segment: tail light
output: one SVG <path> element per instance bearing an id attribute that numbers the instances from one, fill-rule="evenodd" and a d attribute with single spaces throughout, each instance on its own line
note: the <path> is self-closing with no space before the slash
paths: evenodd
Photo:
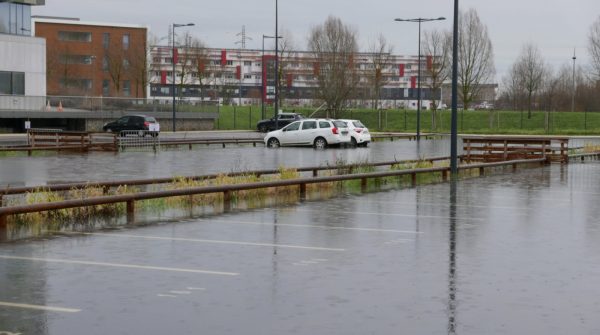
<path id="1" fill-rule="evenodd" d="M 144 125 L 148 127 L 149 125 L 149 123 L 148 122 L 144 122 Z"/>
<path id="2" fill-rule="evenodd" d="M 333 134 L 339 134 L 338 129 L 337 127 L 336 127 L 332 129 Z"/>
<path id="3" fill-rule="evenodd" d="M 355 129 L 354 128 L 355 132 L 360 133 L 364 130 L 362 129 Z"/>

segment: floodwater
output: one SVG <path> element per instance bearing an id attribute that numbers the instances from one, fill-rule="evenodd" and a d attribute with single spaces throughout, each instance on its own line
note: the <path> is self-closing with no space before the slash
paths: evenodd
<path id="1" fill-rule="evenodd" d="M 11 239 L 5 236 L 0 247 L 0 334 L 282 334 L 600 334 L 600 208 L 600 163 L 586 162 L 500 171 L 484 177 L 410 187 L 388 185 L 363 192 L 350 189 L 306 200 L 284 199 L 278 204 L 269 201 L 261 206 L 235 206 L 230 210 L 171 210 L 161 213 L 139 213 L 130 225 L 117 220 L 101 228 L 71 227 L 59 231 L 43 231 L 31 238 Z M 433 141 L 422 141 L 418 149 L 413 141 L 374 143 L 370 149 L 335 149 L 331 150 L 240 148 L 165 151 L 157 154 L 143 153 L 72 155 L 1 158 L 2 182 L 8 165 L 21 166 L 21 175 L 9 174 L 16 180 L 41 183 L 60 180 L 111 179 L 213 172 L 228 169 L 237 156 L 249 159 L 256 169 L 282 165 L 318 165 L 342 157 L 350 161 L 367 152 L 374 161 L 441 155 Z M 37 162 L 27 169 L 25 161 Z"/>

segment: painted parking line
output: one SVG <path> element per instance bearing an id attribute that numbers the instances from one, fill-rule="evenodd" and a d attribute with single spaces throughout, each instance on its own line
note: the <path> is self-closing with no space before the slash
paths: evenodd
<path id="1" fill-rule="evenodd" d="M 343 200 L 350 202 L 373 203 L 380 203 L 397 204 L 416 205 L 420 205 L 443 206 L 449 206 L 449 203 L 443 204 L 432 203 L 414 202 L 406 202 L 384 201 L 375 201 L 353 200 Z M 491 206 L 468 205 L 461 205 L 457 204 L 453 206 L 462 207 L 485 208 L 508 209 L 531 210 L 533 208 L 527 207 L 513 207 Z"/>
<path id="2" fill-rule="evenodd" d="M 157 296 L 162 297 L 178 297 L 174 295 L 159 294 L 157 294 Z"/>
<path id="3" fill-rule="evenodd" d="M 293 245 L 270 244 L 256 243 L 244 242 L 224 241 L 214 240 L 192 239 L 183 238 L 161 237 L 130 235 L 111 234 L 103 233 L 70 232 L 62 231 L 46 231 L 52 233 L 75 234 L 88 235 L 109 236 L 113 237 L 130 238 L 153 239 L 162 240 L 181 241 L 192 242 L 209 243 L 228 244 L 239 245 L 262 246 L 285 248 L 307 249 L 314 250 L 339 251 L 345 251 L 345 249 L 318 247 L 297 246 Z"/>
<path id="4" fill-rule="evenodd" d="M 206 290 L 205 288 L 201 288 L 187 287 L 188 290 Z"/>
<path id="5" fill-rule="evenodd" d="M 453 217 L 439 216 L 417 215 L 406 214 L 382 213 L 356 212 L 352 212 L 344 211 L 344 214 L 370 215 L 389 216 L 411 217 L 418 218 L 425 218 L 448 219 L 463 220 L 480 221 L 484 221 L 484 219 L 474 218 Z M 296 211 L 311 212 L 334 213 L 341 213 L 338 211 L 334 211 L 314 210 L 296 209 Z"/>
<path id="6" fill-rule="evenodd" d="M 0 255 L 0 258 L 7 259 L 23 260 L 40 261 L 49 262 L 66 263 L 77 264 L 92 265 L 103 266 L 118 267 L 133 268 L 153 270 L 171 271 L 180 272 L 199 273 L 206 274 L 223 275 L 236 276 L 240 274 L 238 273 L 223 272 L 213 271 L 183 269 L 174 268 L 158 267 L 150 266 L 130 265 L 124 264 L 104 263 L 98 262 L 80 261 L 66 260 L 54 259 L 42 258 L 22 257 L 14 256 Z"/>
<path id="7" fill-rule="evenodd" d="M 220 220 L 204 219 L 197 219 L 201 221 L 212 222 L 226 223 L 247 224 L 259 225 L 280 226 L 298 227 L 317 228 L 328 229 L 349 230 L 368 231 L 383 232 L 404 233 L 415 234 L 423 234 L 423 232 L 412 231 L 392 230 L 361 228 L 335 227 L 329 226 L 302 225 L 298 224 L 288 224 L 270 223 L 243 221 Z"/>
<path id="8" fill-rule="evenodd" d="M 36 305 L 24 304 L 5 302 L 0 302 L 0 306 L 14 307 L 21 308 L 35 309 L 42 310 L 73 313 L 79 312 L 82 310 L 78 309 L 74 309 L 57 307 L 45 306 Z"/>

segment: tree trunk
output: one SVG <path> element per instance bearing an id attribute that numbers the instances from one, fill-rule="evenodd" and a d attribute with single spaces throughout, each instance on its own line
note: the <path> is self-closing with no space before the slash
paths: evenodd
<path id="1" fill-rule="evenodd" d="M 528 119 L 531 119 L 531 101 L 532 93 L 530 90 L 528 98 Z"/>

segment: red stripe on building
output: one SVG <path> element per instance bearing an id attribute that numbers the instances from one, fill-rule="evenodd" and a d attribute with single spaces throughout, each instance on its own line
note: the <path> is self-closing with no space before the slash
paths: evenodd
<path id="1" fill-rule="evenodd" d="M 166 74 L 166 71 L 162 71 L 161 74 L 161 84 L 165 84 L 167 83 L 166 76 L 167 78 Z"/>
<path id="2" fill-rule="evenodd" d="M 416 88 L 416 81 L 417 77 L 416 76 L 412 76 L 411 79 L 411 88 L 414 88 L 412 89 Z"/>
<path id="3" fill-rule="evenodd" d="M 405 64 L 399 64 L 399 75 L 400 77 L 404 77 Z"/>
<path id="4" fill-rule="evenodd" d="M 236 77 L 237 79 L 241 79 L 241 66 L 236 66 Z"/>
<path id="5" fill-rule="evenodd" d="M 351 55 L 349 57 L 349 69 L 354 69 L 354 57 L 355 56 Z"/>
<path id="6" fill-rule="evenodd" d="M 227 53 L 226 51 L 222 51 L 221 54 L 221 65 L 227 65 Z"/>
<path id="7" fill-rule="evenodd" d="M 198 64 L 199 66 L 199 72 L 204 72 L 205 61 L 204 59 L 200 59 L 198 60 L 199 64 Z"/>
<path id="8" fill-rule="evenodd" d="M 432 56 L 427 56 L 427 70 L 431 70 L 432 68 Z"/>
<path id="9" fill-rule="evenodd" d="M 376 75 L 377 81 L 381 81 L 381 69 L 376 69 Z"/>
<path id="10" fill-rule="evenodd" d="M 178 48 L 174 49 L 174 53 L 173 57 L 174 55 L 173 59 L 174 57 L 174 63 L 177 64 L 178 62 L 178 49 L 176 49 Z"/>
<path id="11" fill-rule="evenodd" d="M 318 62 L 314 62 L 314 75 L 319 75 L 319 64 Z"/>
<path id="12" fill-rule="evenodd" d="M 292 76 L 291 74 L 287 74 L 287 87 L 292 87 Z"/>

